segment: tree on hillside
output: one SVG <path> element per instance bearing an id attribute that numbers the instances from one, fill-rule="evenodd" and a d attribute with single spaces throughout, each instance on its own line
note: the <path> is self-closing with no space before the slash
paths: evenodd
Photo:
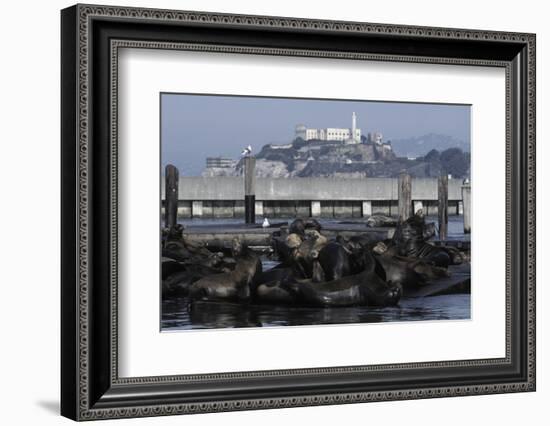
<path id="1" fill-rule="evenodd" d="M 303 147 L 307 144 L 301 137 L 298 137 L 294 139 L 292 143 L 292 147 L 297 150 Z"/>
<path id="2" fill-rule="evenodd" d="M 465 153 L 459 148 L 450 148 L 440 153 L 440 160 L 442 169 L 445 173 L 450 174 L 454 177 L 459 178 L 464 177 L 467 173 L 470 167 L 470 153 Z"/>
<path id="3" fill-rule="evenodd" d="M 439 161 L 440 157 L 440 154 L 438 150 L 434 149 L 431 149 L 425 156 L 425 161 L 430 162 Z"/>

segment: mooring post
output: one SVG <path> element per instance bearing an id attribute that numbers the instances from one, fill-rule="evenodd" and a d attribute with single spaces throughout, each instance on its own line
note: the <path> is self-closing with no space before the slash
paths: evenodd
<path id="1" fill-rule="evenodd" d="M 170 164 L 165 167 L 165 227 L 169 229 L 173 228 L 177 222 L 178 198 L 179 170 L 173 165 Z"/>
<path id="2" fill-rule="evenodd" d="M 362 201 L 362 217 L 368 217 L 372 216 L 372 201 Z"/>
<path id="3" fill-rule="evenodd" d="M 469 181 L 465 181 L 464 185 L 462 187 L 462 205 L 463 211 L 464 233 L 468 235 L 471 231 L 471 187 Z"/>
<path id="4" fill-rule="evenodd" d="M 245 207 L 245 223 L 250 224 L 255 222 L 255 161 L 255 157 L 248 156 L 244 158 L 244 179 L 245 201 L 244 199 Z"/>
<path id="5" fill-rule="evenodd" d="M 443 173 L 438 179 L 438 211 L 439 233 L 439 237 L 441 241 L 446 240 L 447 236 L 448 212 L 448 175 Z"/>
<path id="6" fill-rule="evenodd" d="M 412 185 L 411 184 L 411 176 L 406 173 L 400 173 L 398 180 L 398 214 L 401 220 L 404 221 L 408 219 L 411 215 L 411 209 L 412 205 L 411 192 Z"/>
<path id="7" fill-rule="evenodd" d="M 310 216 L 313 217 L 320 217 L 321 215 L 321 202 L 319 201 L 312 200 L 310 203 Z"/>
<path id="8" fill-rule="evenodd" d="M 199 218 L 203 217 L 203 201 L 199 201 L 195 200 L 191 202 L 191 217 L 194 218 Z"/>
<path id="9" fill-rule="evenodd" d="M 419 210 L 423 210 L 423 201 L 417 200 L 415 201 L 413 201 L 413 214 L 416 214 Z M 425 211 L 424 213 L 426 213 Z"/>

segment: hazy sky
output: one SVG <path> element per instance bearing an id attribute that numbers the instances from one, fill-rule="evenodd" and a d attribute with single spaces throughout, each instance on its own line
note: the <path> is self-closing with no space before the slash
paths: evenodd
<path id="1" fill-rule="evenodd" d="M 385 140 L 400 139 L 420 136 L 430 133 L 444 134 L 470 143 L 470 106 L 457 105 L 327 100 L 174 94 L 161 94 L 161 141 L 162 167 L 170 163 L 178 167 L 182 176 L 200 175 L 205 165 L 205 158 L 209 156 L 222 156 L 238 159 L 244 146 L 251 145 L 255 154 L 264 145 L 270 143 L 290 143 L 294 138 L 296 124 L 302 123 L 310 128 L 350 128 L 352 111 L 357 113 L 357 125 L 365 136 L 369 132 L 382 132 Z"/>

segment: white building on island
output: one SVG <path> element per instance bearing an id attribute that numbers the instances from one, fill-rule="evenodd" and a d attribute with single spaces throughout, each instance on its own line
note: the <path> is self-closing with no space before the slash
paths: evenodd
<path id="1" fill-rule="evenodd" d="M 309 128 L 302 124 L 297 125 L 295 131 L 296 132 L 295 136 L 301 138 L 306 141 L 312 140 L 331 141 L 340 141 L 349 144 L 356 144 L 361 142 L 361 129 L 356 128 L 356 115 L 354 111 L 352 114 L 352 124 L 351 128 L 323 128 L 319 129 Z"/>

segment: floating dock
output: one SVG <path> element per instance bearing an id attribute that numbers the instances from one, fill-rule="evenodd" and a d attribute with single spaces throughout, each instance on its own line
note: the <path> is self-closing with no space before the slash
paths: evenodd
<path id="1" fill-rule="evenodd" d="M 452 265 L 448 267 L 448 271 L 451 273 L 451 277 L 442 278 L 435 280 L 415 291 L 407 292 L 406 297 L 412 297 L 410 298 L 437 296 L 451 294 L 470 293 L 471 279 L 471 268 L 469 262 L 465 262 L 460 265 Z"/>
<path id="2" fill-rule="evenodd" d="M 194 225 L 185 228 L 183 232 L 184 238 L 195 243 L 202 243 L 208 248 L 227 248 L 231 247 L 232 241 L 236 238 L 240 239 L 245 245 L 256 247 L 271 246 L 273 237 L 282 235 L 289 231 L 286 223 L 281 225 L 265 228 L 260 225 L 247 225 L 243 224 L 223 225 Z M 370 234 L 375 238 L 381 240 L 387 239 L 392 237 L 394 232 L 394 228 L 384 227 L 371 228 L 360 222 L 356 224 L 345 223 L 341 224 L 336 223 L 323 225 L 321 233 L 329 239 L 333 239 L 338 236 L 349 237 L 360 234 Z"/>
<path id="3" fill-rule="evenodd" d="M 191 225 L 186 227 L 183 232 L 183 236 L 191 242 L 204 244 L 207 248 L 229 248 L 236 237 L 245 244 L 252 247 L 270 247 L 272 238 L 280 236 L 288 232 L 288 223 L 283 223 L 264 228 L 259 224 L 248 225 L 244 224 L 225 224 Z M 382 240 L 392 238 L 395 231 L 395 227 L 368 227 L 365 222 L 347 222 L 324 224 L 321 233 L 329 239 L 333 239 L 338 236 L 349 237 L 362 234 L 369 234 L 375 239 Z M 435 245 L 443 245 L 455 247 L 461 250 L 470 250 L 470 244 L 469 235 L 464 239 L 450 239 L 445 241 L 433 240 L 429 242 Z"/>

